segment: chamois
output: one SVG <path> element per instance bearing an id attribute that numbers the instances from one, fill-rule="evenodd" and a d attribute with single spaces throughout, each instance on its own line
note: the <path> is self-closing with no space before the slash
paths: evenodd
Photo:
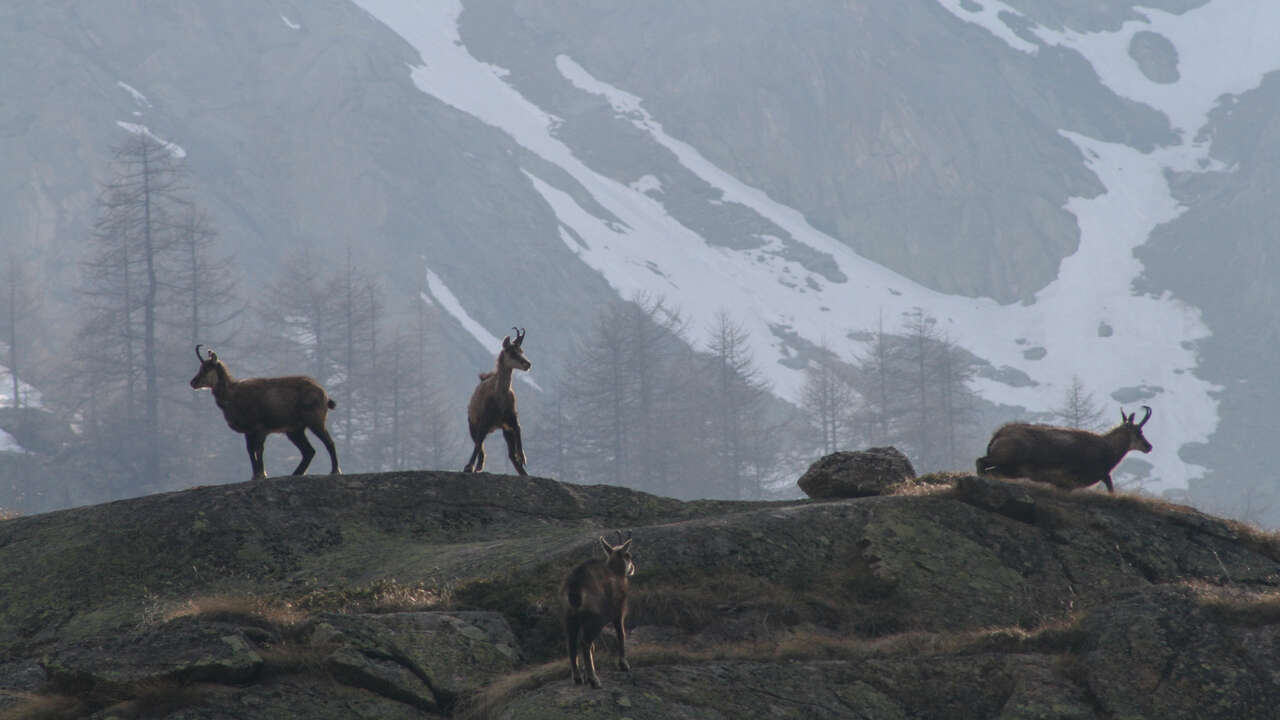
<path id="1" fill-rule="evenodd" d="M 593 688 L 601 688 L 601 683 L 596 671 L 593 644 L 606 624 L 612 623 L 617 636 L 620 670 L 630 672 L 625 649 L 625 626 L 629 578 L 637 572 L 629 549 L 633 540 L 629 537 L 615 547 L 601 537 L 599 539 L 607 558 L 589 560 L 574 568 L 564 582 L 562 590 L 567 602 L 565 621 L 569 659 L 574 684 L 583 684 L 583 673 L 580 669 L 578 659 L 580 652 L 588 681 Z M 617 531 L 618 539 L 622 540 L 621 532 Z"/>
<path id="2" fill-rule="evenodd" d="M 190 383 L 193 389 L 210 388 L 229 427 L 236 432 L 244 434 L 253 472 L 254 479 L 266 478 L 262 450 L 266 437 L 272 433 L 284 433 L 303 455 L 301 461 L 291 474 L 300 476 L 307 468 L 315 453 L 303 430 L 308 429 L 322 441 L 331 459 L 331 474 L 340 472 L 334 443 L 325 426 L 327 411 L 336 407 L 336 403 L 327 397 L 325 390 L 312 378 L 299 376 L 234 380 L 214 351 L 208 350 L 206 359 L 200 356 L 201 345 L 196 345 L 196 355 L 202 366 Z"/>
<path id="3" fill-rule="evenodd" d="M 1109 492 L 1115 493 L 1110 472 L 1131 449 L 1149 454 L 1153 447 L 1143 435 L 1142 429 L 1153 413 L 1149 406 L 1141 406 L 1145 411 L 1143 420 L 1135 422 L 1135 413 L 1126 414 L 1121 408 L 1122 423 L 1102 435 L 1077 429 L 1018 423 L 1007 424 L 995 431 L 987 447 L 987 454 L 976 461 L 977 473 L 1008 477 L 1024 477 L 1068 489 L 1088 487 L 1100 481 L 1104 482 Z"/>
<path id="4" fill-rule="evenodd" d="M 485 462 L 483 443 L 487 435 L 500 427 L 508 448 L 508 457 L 520 476 L 528 475 L 525 469 L 526 458 L 523 450 L 515 396 L 511 386 L 513 369 L 527 371 L 532 367 L 521 346 L 526 332 L 521 328 L 512 328 L 517 333 L 514 342 L 509 335 L 503 338 L 501 351 L 497 357 L 495 371 L 479 374 L 480 381 L 473 392 L 468 405 L 468 421 L 470 435 L 474 443 L 474 450 L 463 472 L 482 472 Z"/>

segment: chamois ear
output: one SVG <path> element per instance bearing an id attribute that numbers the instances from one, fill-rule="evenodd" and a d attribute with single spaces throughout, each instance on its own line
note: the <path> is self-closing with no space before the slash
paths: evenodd
<path id="1" fill-rule="evenodd" d="M 602 535 L 599 539 L 606 556 L 610 555 L 616 549 L 607 542 Z"/>
<path id="2" fill-rule="evenodd" d="M 615 548 L 616 551 L 621 552 L 626 552 L 629 548 L 632 542 L 632 538 L 628 538 L 625 542 Z"/>
<path id="3" fill-rule="evenodd" d="M 509 348 L 511 344 L 511 340 L 510 336 L 505 336 L 502 342 L 503 349 Z"/>
<path id="4" fill-rule="evenodd" d="M 211 361 L 217 361 L 218 357 L 213 350 L 207 350 L 208 359 Z"/>

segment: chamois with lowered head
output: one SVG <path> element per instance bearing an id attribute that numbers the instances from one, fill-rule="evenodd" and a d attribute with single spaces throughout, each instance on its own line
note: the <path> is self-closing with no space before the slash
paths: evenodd
<path id="1" fill-rule="evenodd" d="M 200 355 L 201 345 L 196 345 L 196 355 L 202 366 L 190 383 L 192 389 L 209 388 L 229 427 L 236 432 L 244 434 L 255 480 L 266 477 L 263 460 L 263 447 L 267 436 L 272 433 L 284 433 L 303 455 L 301 461 L 291 474 L 302 475 L 316 452 L 304 434 L 307 428 L 322 441 L 331 459 L 331 474 L 340 473 L 335 445 L 325 425 L 328 410 L 336 407 L 323 388 L 311 377 L 297 376 L 235 380 L 213 350 L 209 350 L 205 358 Z"/>
<path id="2" fill-rule="evenodd" d="M 1065 489 L 1085 488 L 1101 481 L 1114 494 L 1114 487 L 1110 473 L 1131 449 L 1149 454 L 1153 447 L 1141 430 L 1153 413 L 1149 406 L 1141 406 L 1145 410 L 1144 419 L 1135 422 L 1135 413 L 1126 414 L 1121 408 L 1122 423 L 1103 434 L 1076 429 L 1021 423 L 1007 424 L 995 431 L 987 447 L 987 454 L 976 461 L 977 473 L 1013 478 L 1021 477 L 1052 484 Z"/>
<path id="3" fill-rule="evenodd" d="M 521 346 L 526 333 L 522 328 L 513 328 L 516 334 L 515 341 L 509 336 L 504 337 L 501 350 L 497 357 L 495 371 L 479 374 L 480 381 L 470 399 L 468 407 L 468 420 L 470 436 L 474 443 L 474 450 L 463 472 L 482 472 L 485 462 L 484 441 L 488 434 L 500 428 L 507 445 L 509 459 L 520 476 L 528 475 L 525 469 L 526 458 L 523 449 L 515 396 L 511 386 L 513 370 L 527 371 L 532 367 Z"/>
<path id="4" fill-rule="evenodd" d="M 630 550 L 632 540 L 630 536 L 615 547 L 601 536 L 599 540 L 606 557 L 587 561 L 574 568 L 564 581 L 563 594 L 567 603 L 565 622 L 569 660 L 574 684 L 582 684 L 585 669 L 586 680 L 595 688 L 601 688 L 594 661 L 594 643 L 606 624 L 613 624 L 618 639 L 619 670 L 630 672 L 625 649 L 625 625 L 629 579 L 637 571 Z M 581 656 L 583 668 L 579 668 L 579 654 Z M 621 531 L 617 531 L 618 539 L 622 540 Z"/>

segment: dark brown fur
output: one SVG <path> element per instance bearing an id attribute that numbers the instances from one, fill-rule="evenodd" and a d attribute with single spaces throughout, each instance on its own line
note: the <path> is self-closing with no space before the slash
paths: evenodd
<path id="1" fill-rule="evenodd" d="M 262 452 L 266 437 L 272 433 L 284 433 L 302 454 L 302 460 L 292 473 L 299 476 L 306 470 L 315 452 L 304 431 L 308 429 L 322 441 L 331 458 L 331 473 L 336 474 L 340 472 L 334 443 L 325 426 L 327 411 L 337 406 L 313 378 L 298 376 L 237 380 L 232 377 L 213 351 L 209 350 L 206 358 L 200 358 L 198 345 L 195 350 L 202 366 L 190 383 L 193 389 L 210 388 L 229 428 L 244 435 L 255 479 L 266 477 Z"/>
<path id="2" fill-rule="evenodd" d="M 479 374 L 480 381 L 473 393 L 468 406 L 469 433 L 474 445 L 473 452 L 463 472 L 482 472 L 485 462 L 484 439 L 494 430 L 501 429 L 508 448 L 508 456 L 519 475 L 527 475 L 525 468 L 526 460 L 522 445 L 521 431 L 518 418 L 515 394 L 511 387 L 512 373 L 515 369 L 527 371 L 532 367 L 522 348 L 524 330 L 518 329 L 514 342 L 509 335 L 503 339 L 502 349 L 497 358 L 495 371 Z"/>
<path id="3" fill-rule="evenodd" d="M 1102 435 L 1083 430 L 1021 423 L 1006 424 L 994 433 L 987 447 L 987 454 L 976 461 L 977 473 L 1008 477 L 1023 477 L 1068 489 L 1087 487 L 1102 481 L 1111 493 L 1115 493 L 1110 473 L 1131 449 L 1148 453 L 1153 448 L 1143 435 L 1142 428 L 1151 417 L 1151 408 L 1143 406 L 1146 411 L 1143 421 L 1135 422 L 1133 413 L 1126 415 L 1122 409 L 1122 423 Z"/>
<path id="4" fill-rule="evenodd" d="M 606 558 L 587 561 L 574 568 L 563 583 L 563 592 L 567 605 L 565 620 L 568 652 L 574 684 L 583 684 L 583 673 L 579 666 L 578 658 L 581 651 L 587 681 L 595 688 L 601 687 L 594 660 L 594 643 L 607 623 L 613 625 L 617 636 L 620 670 L 630 672 L 625 649 L 625 624 L 629 586 L 629 577 L 635 573 L 635 566 L 629 549 L 633 540 L 629 538 L 616 547 L 611 545 L 602 536 L 599 540 L 606 554 Z"/>

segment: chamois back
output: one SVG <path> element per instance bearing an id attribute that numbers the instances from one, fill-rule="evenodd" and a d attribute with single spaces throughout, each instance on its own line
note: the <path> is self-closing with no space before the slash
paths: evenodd
<path id="1" fill-rule="evenodd" d="M 1100 434 L 1078 429 L 1023 423 L 1009 423 L 996 430 L 988 444 L 986 455 L 977 459 L 975 465 L 978 473 L 1007 477 L 1023 477 L 1069 489 L 1086 487 L 1102 481 L 1112 493 L 1114 488 L 1110 473 L 1131 449 L 1147 453 L 1153 448 L 1141 430 L 1152 415 L 1151 407 L 1143 406 L 1145 414 L 1141 421 L 1136 421 L 1133 413 L 1126 415 L 1122 409 L 1122 423 L 1105 433 Z"/>

